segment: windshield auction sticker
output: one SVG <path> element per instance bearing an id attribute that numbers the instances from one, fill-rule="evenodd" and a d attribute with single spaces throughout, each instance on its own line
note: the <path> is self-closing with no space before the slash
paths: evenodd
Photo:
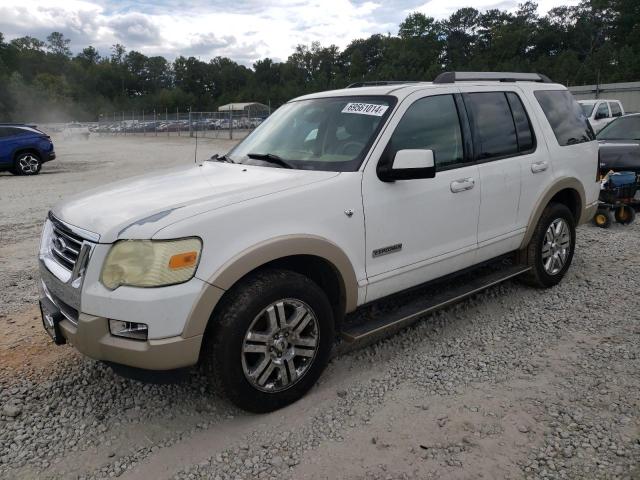
<path id="1" fill-rule="evenodd" d="M 343 108 L 342 113 L 350 113 L 367 115 L 378 116 L 382 116 L 388 108 L 388 105 L 384 105 L 361 103 L 349 103 Z"/>

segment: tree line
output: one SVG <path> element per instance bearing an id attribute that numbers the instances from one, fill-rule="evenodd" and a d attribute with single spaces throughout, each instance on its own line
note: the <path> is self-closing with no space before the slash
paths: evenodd
<path id="1" fill-rule="evenodd" d="M 257 101 L 276 107 L 291 98 L 309 92 L 343 87 L 353 82 L 376 80 L 431 80 L 444 70 L 492 71 L 536 71 L 567 85 L 575 85 L 640 80 L 640 3 L 636 0 L 583 0 L 576 6 L 560 6 L 541 16 L 537 15 L 537 5 L 529 1 L 520 5 L 515 12 L 493 9 L 481 12 L 474 8 L 461 8 L 445 20 L 437 20 L 421 13 L 411 13 L 399 26 L 398 35 L 375 34 L 363 39 L 355 39 L 343 50 L 334 45 L 298 45 L 285 62 L 278 62 L 268 58 L 256 61 L 250 68 L 222 56 L 205 62 L 193 57 L 178 56 L 173 62 L 161 56 L 148 56 L 119 44 L 113 45 L 108 55 L 101 55 L 92 45 L 73 56 L 69 39 L 59 32 L 53 32 L 44 41 L 27 35 L 7 42 L 0 32 L 0 121 L 95 120 L 100 112 L 164 109 L 210 111 L 228 102 Z"/>

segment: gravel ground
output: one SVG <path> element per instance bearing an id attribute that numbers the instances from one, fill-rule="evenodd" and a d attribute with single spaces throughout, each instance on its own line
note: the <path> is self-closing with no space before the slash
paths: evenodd
<path id="1" fill-rule="evenodd" d="M 29 179 L 0 176 L 0 200 L 18 200 L 0 220 L 0 288 L 3 300 L 0 321 L 8 332 L 0 342 L 0 478 L 174 478 L 178 479 L 293 478 L 350 478 L 401 479 L 405 478 L 574 479 L 640 479 L 640 254 L 640 224 L 603 230 L 587 225 L 579 228 L 575 261 L 565 280 L 552 290 L 540 291 L 509 281 L 426 319 L 390 338 L 334 358 L 318 385 L 302 401 L 269 415 L 251 415 L 234 408 L 207 385 L 198 368 L 188 372 L 175 384 L 150 385 L 117 377 L 105 365 L 83 358 L 70 347 L 54 347 L 48 342 L 36 316 L 33 255 L 37 246 L 37 231 L 48 206 L 66 190 L 98 184 L 115 171 L 122 176 L 171 165 L 188 155 L 189 143 L 118 140 L 91 140 L 87 143 L 110 154 L 92 155 L 90 168 L 73 168 L 87 157 L 66 157 L 89 145 L 58 145 L 60 174 Z M 226 145 L 210 144 L 211 151 L 222 151 Z M 37 197 L 28 180 L 36 180 Z M 24 244 L 33 250 L 21 257 Z"/>

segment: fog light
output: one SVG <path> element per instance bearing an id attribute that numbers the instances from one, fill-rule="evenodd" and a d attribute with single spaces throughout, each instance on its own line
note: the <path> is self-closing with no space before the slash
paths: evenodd
<path id="1" fill-rule="evenodd" d="M 115 336 L 124 337 L 139 340 L 147 340 L 148 336 L 148 327 L 146 324 L 133 322 L 122 321 L 110 319 L 109 322 L 110 333 Z"/>

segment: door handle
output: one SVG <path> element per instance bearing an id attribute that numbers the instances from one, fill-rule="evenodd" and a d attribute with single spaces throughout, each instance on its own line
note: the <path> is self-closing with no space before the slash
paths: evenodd
<path id="1" fill-rule="evenodd" d="M 473 178 L 469 177 L 467 178 L 459 179 L 451 182 L 450 187 L 452 193 L 459 193 L 465 191 L 470 190 L 475 187 L 475 182 Z"/>
<path id="2" fill-rule="evenodd" d="M 531 164 L 531 169 L 532 173 L 539 173 L 544 171 L 547 170 L 548 166 L 548 162 L 546 161 L 538 161 L 540 162 L 535 162 Z"/>

